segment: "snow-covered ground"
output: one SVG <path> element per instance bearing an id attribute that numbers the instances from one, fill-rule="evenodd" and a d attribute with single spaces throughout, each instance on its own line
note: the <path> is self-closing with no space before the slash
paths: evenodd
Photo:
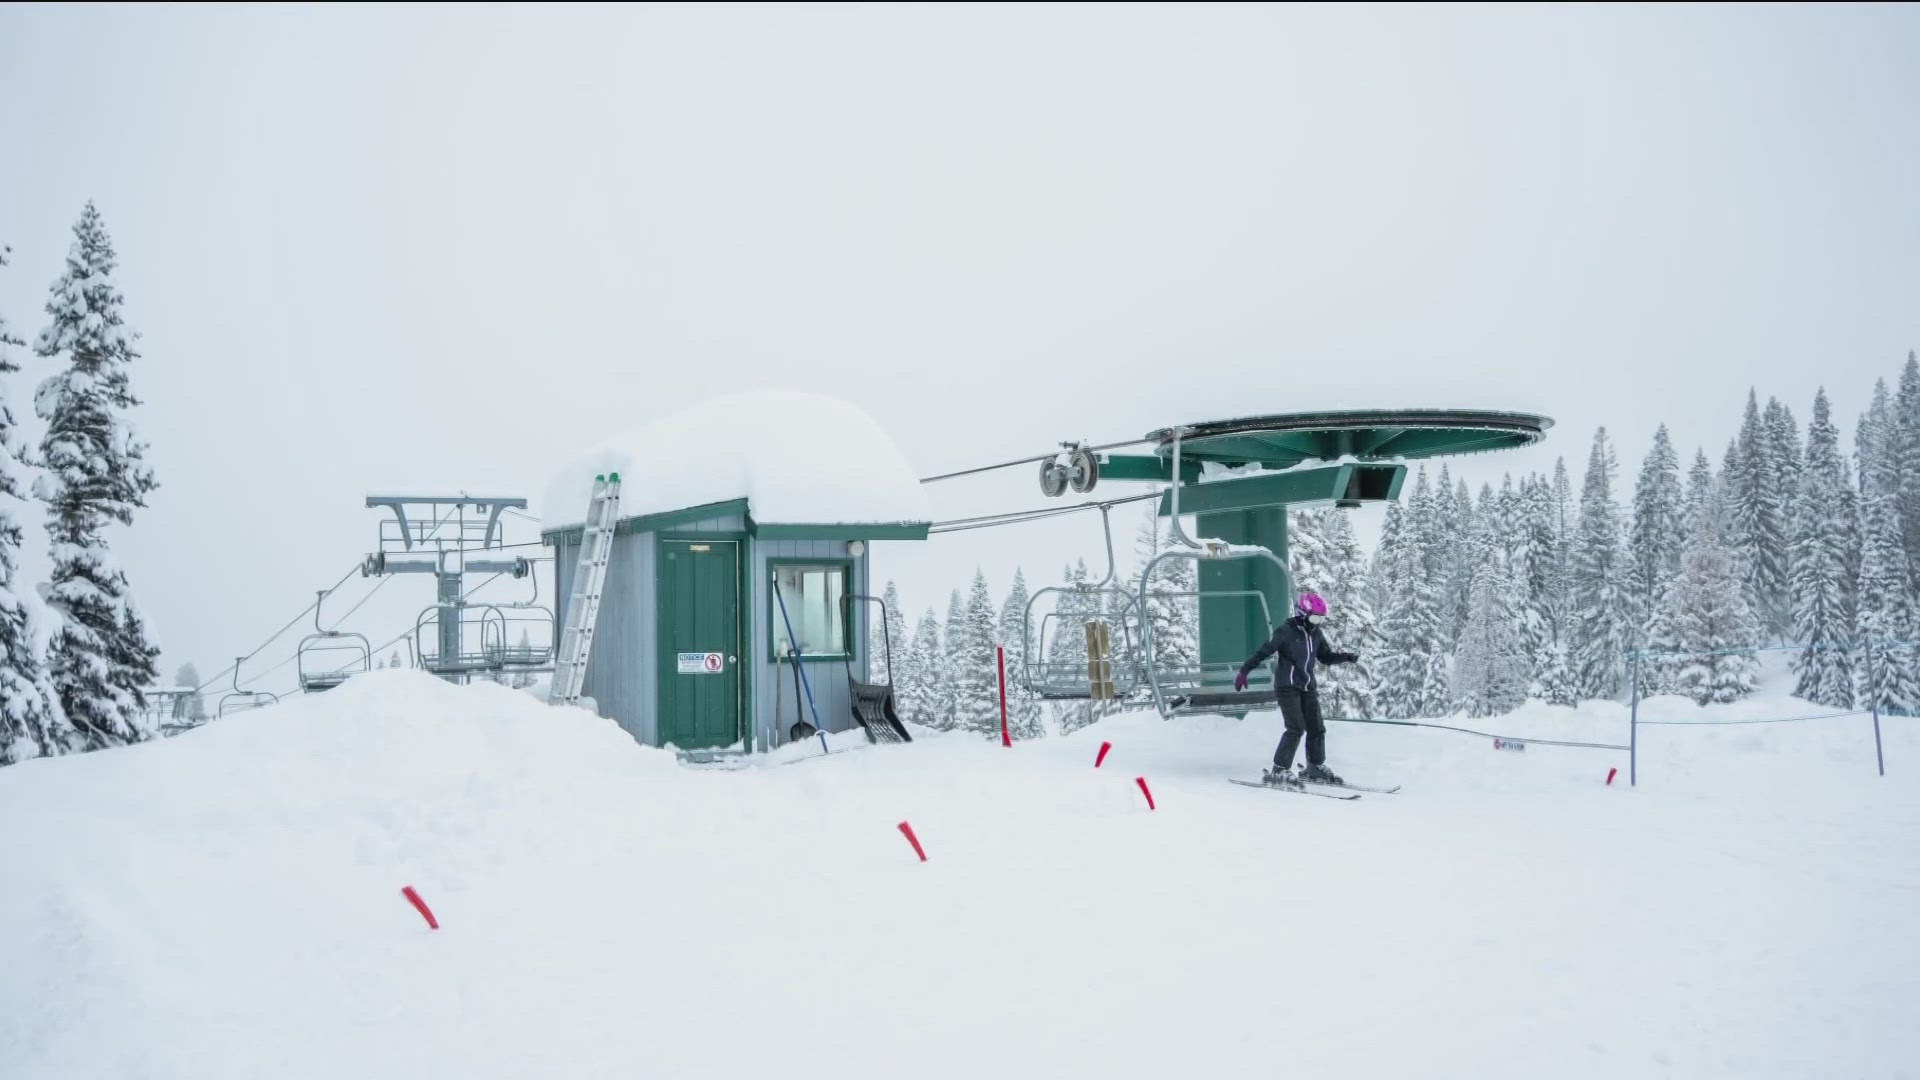
<path id="1" fill-rule="evenodd" d="M 1641 788 L 1625 789 L 1625 754 L 1534 745 L 1518 753 L 1445 731 L 1335 724 L 1332 762 L 1356 781 L 1395 780 L 1405 792 L 1348 803 L 1234 787 L 1270 754 L 1276 719 L 1164 721 L 1136 714 L 1010 750 L 955 735 L 816 758 L 804 744 L 741 771 L 694 770 L 632 743 L 613 724 L 494 686 L 451 687 L 412 672 L 375 672 L 328 694 L 224 720 L 162 743 L 0 769 L 0 1076 L 27 1078 L 420 1078 L 842 1076 L 1892 1077 L 1920 1075 L 1920 720 L 1887 720 L 1888 776 L 1875 777 L 1869 721 L 1643 730 Z M 1556 709 L 1472 725 L 1516 735 L 1622 741 L 1621 713 L 1604 707 L 1573 716 Z M 443 923 L 430 932 L 399 894 L 416 885 Z M 919 864 L 894 826 L 908 818 L 932 859 Z M 1148 812 L 1132 779 L 1143 774 L 1160 804 Z M 1104 769 L 1091 768 L 1100 741 L 1114 743 Z"/>

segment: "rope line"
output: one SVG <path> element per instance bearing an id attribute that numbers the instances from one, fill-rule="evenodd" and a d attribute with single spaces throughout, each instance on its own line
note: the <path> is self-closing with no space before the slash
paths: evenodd
<path id="1" fill-rule="evenodd" d="M 1458 732 L 1489 738 L 1495 738 L 1533 744 L 1626 751 L 1631 748 L 1623 745 L 1544 739 L 1496 734 L 1455 726 L 1413 721 L 1328 717 L 1329 721 L 1428 728 Z"/>

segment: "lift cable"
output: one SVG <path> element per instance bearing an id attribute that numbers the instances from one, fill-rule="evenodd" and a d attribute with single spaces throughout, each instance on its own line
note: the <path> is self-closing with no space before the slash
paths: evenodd
<path id="1" fill-rule="evenodd" d="M 925 484 L 1026 464 L 1034 463 L 1054 458 L 1064 451 L 1055 452 L 1032 456 L 985 466 L 922 478 L 917 482 Z M 1091 452 L 1098 452 L 1125 447 L 1141 445 L 1159 440 L 1148 438 L 1084 447 Z"/>
<path id="2" fill-rule="evenodd" d="M 313 612 L 315 608 L 357 572 L 361 571 L 362 563 L 356 562 L 336 581 L 284 625 L 259 643 L 252 651 L 239 658 L 235 663 L 242 663 L 256 656 Z M 236 664 L 229 664 L 213 677 L 194 689 L 194 694 L 198 695 L 234 671 Z M 336 629 L 349 616 L 367 602 L 390 579 L 383 577 L 382 581 L 335 623 Z M 430 539 L 442 525 L 453 519 L 453 511 L 448 511 L 445 517 L 438 517 L 422 539 Z M 286 666 L 298 657 L 297 652 L 291 657 L 252 678 L 257 679 Z M 539 546 L 539 542 L 502 546 L 505 547 Z M 390 644 L 400 639 L 396 637 Z"/>
<path id="3" fill-rule="evenodd" d="M 1105 508 L 1159 498 L 1162 493 L 1155 491 L 1144 494 L 1117 499 L 980 516 L 933 523 L 929 529 L 929 534 L 936 534 L 974 530 L 1030 522 L 1095 509 Z"/>
<path id="4" fill-rule="evenodd" d="M 285 624 L 262 641 L 250 652 L 239 658 L 235 663 L 241 663 L 257 655 L 289 630 L 306 618 L 322 600 L 325 594 L 335 590 L 361 568 L 357 562 L 332 585 Z M 230 664 L 212 678 L 194 689 L 198 695 L 234 671 L 236 664 Z"/>

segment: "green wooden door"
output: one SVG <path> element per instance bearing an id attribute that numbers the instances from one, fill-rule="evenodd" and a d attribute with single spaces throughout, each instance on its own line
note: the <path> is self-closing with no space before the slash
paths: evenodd
<path id="1" fill-rule="evenodd" d="M 741 607 L 739 600 L 740 543 L 730 540 L 663 540 L 660 545 L 659 662 L 660 679 L 658 743 L 686 749 L 726 746 L 740 739 L 741 697 L 740 691 Z"/>

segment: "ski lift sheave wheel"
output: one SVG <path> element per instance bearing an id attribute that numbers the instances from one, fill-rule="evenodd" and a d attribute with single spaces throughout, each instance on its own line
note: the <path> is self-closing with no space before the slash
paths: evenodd
<path id="1" fill-rule="evenodd" d="M 1051 498 L 1060 497 L 1066 490 L 1070 480 L 1068 467 L 1055 458 L 1047 458 L 1040 463 L 1040 487 L 1045 496 Z"/>
<path id="2" fill-rule="evenodd" d="M 1093 490 L 1097 482 L 1099 473 L 1098 460 L 1092 452 L 1083 446 L 1073 450 L 1069 457 L 1067 470 L 1071 486 L 1075 492 L 1084 494 Z"/>

